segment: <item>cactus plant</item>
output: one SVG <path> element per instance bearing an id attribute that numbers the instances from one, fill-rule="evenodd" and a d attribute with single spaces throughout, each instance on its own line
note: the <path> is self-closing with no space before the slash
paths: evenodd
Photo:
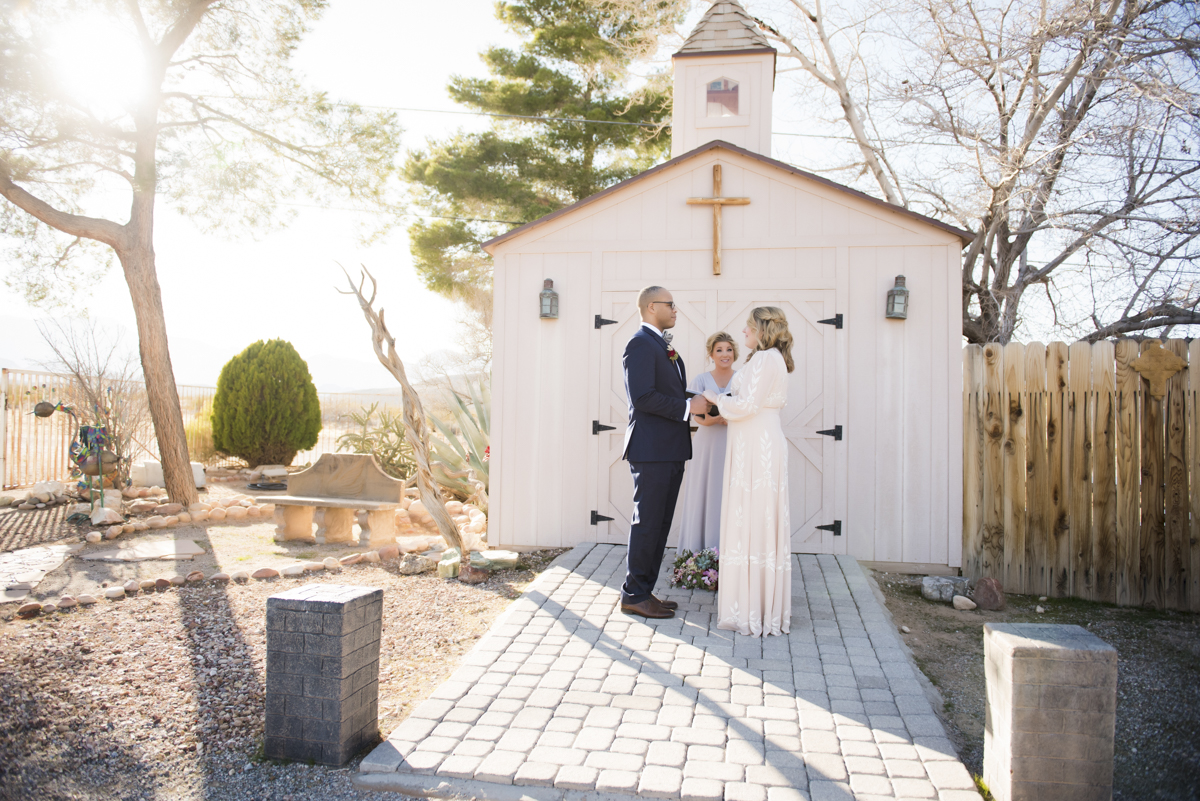
<path id="1" fill-rule="evenodd" d="M 450 407 L 453 423 L 431 415 L 430 420 L 442 436 L 431 438 L 431 468 L 434 478 L 441 487 L 462 500 L 471 499 L 482 508 L 486 509 L 486 493 L 489 484 L 488 463 L 485 457 L 490 440 L 490 379 L 485 376 L 473 381 L 467 380 L 469 403 L 457 392 L 453 392 Z"/>

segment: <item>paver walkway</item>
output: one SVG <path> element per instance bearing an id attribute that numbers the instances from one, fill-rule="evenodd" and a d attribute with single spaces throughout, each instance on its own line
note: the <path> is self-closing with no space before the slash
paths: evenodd
<path id="1" fill-rule="evenodd" d="M 617 795 L 708 801 L 811 801 L 890 798 L 980 801 L 972 782 L 930 706 L 909 659 L 860 566 L 850 557 L 800 555 L 794 565 L 791 633 L 785 637 L 749 638 L 716 629 L 714 592 L 667 589 L 664 596 L 681 604 L 673 620 L 649 621 L 619 613 L 619 588 L 624 576 L 624 547 L 584 544 L 561 556 L 498 620 L 450 678 L 362 762 L 355 784 L 364 789 L 390 789 L 422 796 L 552 800 Z"/>

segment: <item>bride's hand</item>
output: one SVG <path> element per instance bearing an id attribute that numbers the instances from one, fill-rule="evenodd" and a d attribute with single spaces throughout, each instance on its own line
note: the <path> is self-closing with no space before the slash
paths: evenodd
<path id="1" fill-rule="evenodd" d="M 705 399 L 711 404 L 716 405 L 719 395 L 711 390 L 705 390 L 702 394 Z"/>

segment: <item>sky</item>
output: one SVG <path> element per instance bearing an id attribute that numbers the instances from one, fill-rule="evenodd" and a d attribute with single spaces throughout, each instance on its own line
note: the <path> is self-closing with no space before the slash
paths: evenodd
<path id="1" fill-rule="evenodd" d="M 354 298 L 336 293 L 345 280 L 339 264 L 356 274 L 363 264 L 379 279 L 379 298 L 401 355 L 410 369 L 432 353 L 457 350 L 457 312 L 453 303 L 425 289 L 413 272 L 404 223 L 379 244 L 365 248 L 356 239 L 356 211 L 297 207 L 299 216 L 287 229 L 257 238 L 229 238 L 204 232 L 161 202 L 156 216 L 156 254 L 173 364 L 178 384 L 213 386 L 223 364 L 257 339 L 288 339 L 306 361 L 320 391 L 342 392 L 394 386 L 394 379 L 374 359 L 367 325 Z M 452 74 L 487 76 L 478 54 L 490 45 L 518 45 L 518 40 L 495 19 L 492 0 L 443 0 L 426 4 L 335 0 L 299 49 L 296 64 L 313 87 L 326 90 L 333 99 L 392 108 L 460 111 L 444 90 Z M 46 312 L 28 306 L 20 296 L 0 284 L 0 366 L 43 370 L 52 357 L 35 324 Z M 78 305 L 61 316 L 82 311 L 110 330 L 121 329 L 130 351 L 137 350 L 132 298 L 116 263 L 106 276 L 80 296 Z M 479 117 L 398 110 L 406 148 L 421 146 L 427 138 L 441 138 L 460 128 L 479 131 L 488 123 Z M 803 165 L 812 154 L 813 140 L 775 137 L 775 157 Z M 775 131 L 804 131 L 794 105 L 783 100 L 777 86 Z M 699 19 L 699 8 L 684 25 L 687 30 Z"/>

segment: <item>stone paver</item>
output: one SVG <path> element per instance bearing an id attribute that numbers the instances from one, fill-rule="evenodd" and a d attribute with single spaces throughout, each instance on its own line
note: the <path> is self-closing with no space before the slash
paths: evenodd
<path id="1" fill-rule="evenodd" d="M 702 801 L 815 801 L 826 798 L 979 798 L 921 688 L 915 669 L 857 562 L 849 557 L 799 555 L 793 566 L 793 616 L 789 635 L 758 640 L 716 629 L 714 592 L 671 589 L 660 579 L 661 595 L 680 604 L 676 618 L 653 622 L 619 613 L 619 587 L 624 575 L 624 547 L 586 543 L 563 555 L 506 611 L 442 686 L 361 763 L 358 786 L 439 797 L 467 794 L 499 798 L 517 797 L 515 784 L 537 799 L 573 799 L 583 792 Z"/>

